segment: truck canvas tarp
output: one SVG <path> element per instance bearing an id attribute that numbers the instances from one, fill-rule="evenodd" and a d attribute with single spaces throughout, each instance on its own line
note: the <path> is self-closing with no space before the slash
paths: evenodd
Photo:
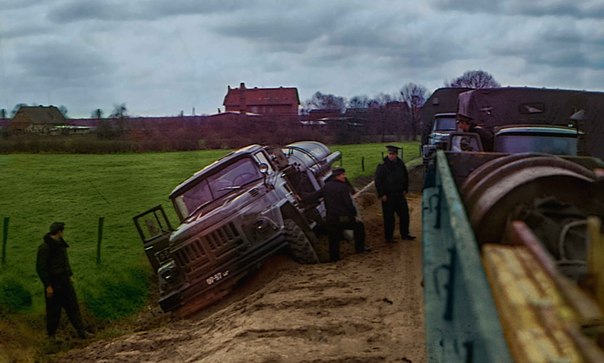
<path id="1" fill-rule="evenodd" d="M 470 117 L 477 124 L 490 129 L 496 126 L 512 124 L 542 124 L 567 126 L 572 125 L 582 132 L 584 139 L 583 152 L 594 157 L 604 158 L 604 143 L 599 142 L 604 136 L 604 92 L 518 87 L 506 87 L 471 90 L 458 94 L 458 113 Z"/>

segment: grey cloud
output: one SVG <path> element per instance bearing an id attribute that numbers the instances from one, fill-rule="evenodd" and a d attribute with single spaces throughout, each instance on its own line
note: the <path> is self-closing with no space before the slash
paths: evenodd
<path id="1" fill-rule="evenodd" d="M 55 23 L 62 23 L 86 20 L 118 21 L 133 20 L 156 20 L 172 16 L 187 15 L 203 15 L 236 13 L 247 9 L 261 6 L 265 7 L 271 5 L 258 0 L 243 1 L 231 0 L 184 0 L 167 2 L 162 0 L 138 1 L 133 0 L 126 2 L 114 0 L 99 0 L 92 2 L 83 2 L 79 0 L 71 0 L 53 8 L 48 14 L 48 18 Z"/>
<path id="2" fill-rule="evenodd" d="M 118 2 L 108 1 L 100 1 L 88 2 L 75 1 L 68 2 L 50 9 L 47 15 L 48 19 L 52 22 L 59 24 L 67 23 L 84 20 L 123 20 L 127 18 L 131 15 L 127 5 L 122 5 Z"/>
<path id="3" fill-rule="evenodd" d="M 47 42 L 43 44 L 30 45 L 21 50 L 17 57 L 17 61 L 22 69 L 23 75 L 29 79 L 39 81 L 61 85 L 66 85 L 83 81 L 90 85 L 97 79 L 102 78 L 110 69 L 111 65 L 100 52 L 82 45 L 75 48 L 70 44 L 62 42 Z"/>
<path id="4" fill-rule="evenodd" d="M 595 31 L 585 27 L 578 26 L 576 22 L 568 22 L 565 27 L 558 26 L 557 22 L 542 23 L 541 26 L 531 32 L 521 32 L 526 36 L 521 37 L 514 33 L 502 38 L 498 44 L 492 48 L 494 55 L 506 56 L 510 55 L 524 60 L 528 63 L 538 64 L 542 66 L 582 68 L 589 69 L 604 69 L 604 42 Z"/>
<path id="5" fill-rule="evenodd" d="M 604 18 L 604 4 L 599 0 L 572 1 L 560 0 L 531 0 L 533 1 L 519 0 L 489 1 L 474 0 L 428 0 L 435 11 L 458 11 L 470 13 L 489 13 L 501 15 L 553 16 L 566 16 L 580 18 Z"/>
<path id="6" fill-rule="evenodd" d="M 49 30 L 47 26 L 36 24 L 31 24 L 19 24 L 16 26 L 11 27 L 1 28 L 0 39 L 6 40 L 11 39 L 15 39 L 27 37 L 32 35 L 35 36 L 41 34 L 43 34 Z"/>
<path id="7" fill-rule="evenodd" d="M 27 8 L 33 5 L 38 4 L 39 4 L 39 1 L 35 0 L 1 0 L 0 3 L 0 8 L 4 11 L 19 9 Z"/>

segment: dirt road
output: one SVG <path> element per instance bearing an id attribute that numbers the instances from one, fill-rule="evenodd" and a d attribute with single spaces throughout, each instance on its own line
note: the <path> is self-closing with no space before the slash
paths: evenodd
<path id="1" fill-rule="evenodd" d="M 267 261 L 262 268 L 224 300 L 192 317 L 171 321 L 156 328 L 107 341 L 97 341 L 80 350 L 73 350 L 57 361 L 133 362 L 272 362 L 425 362 L 423 319 L 423 302 L 421 286 L 421 222 L 420 193 L 409 194 L 412 223 L 411 232 L 419 238 L 413 242 L 399 240 L 396 244 L 384 244 L 381 209 L 371 188 L 368 192 L 359 194 L 357 203 L 361 209 L 367 232 L 367 243 L 372 249 L 370 253 L 354 254 L 352 243 L 342 242 L 342 261 L 315 265 L 300 265 L 283 256 L 276 256 Z"/>

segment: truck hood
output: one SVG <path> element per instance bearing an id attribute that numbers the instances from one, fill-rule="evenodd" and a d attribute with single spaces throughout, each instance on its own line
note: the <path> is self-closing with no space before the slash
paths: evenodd
<path id="1" fill-rule="evenodd" d="M 242 189 L 239 193 L 233 192 L 216 201 L 196 214 L 185 219 L 170 236 L 170 243 L 173 244 L 187 239 L 218 223 L 224 224 L 225 220 L 230 219 L 244 210 L 268 191 L 261 181 L 259 183 L 253 184 L 249 187 Z"/>

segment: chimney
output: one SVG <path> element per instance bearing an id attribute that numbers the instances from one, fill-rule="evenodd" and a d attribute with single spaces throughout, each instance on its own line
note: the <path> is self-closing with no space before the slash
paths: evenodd
<path id="1" fill-rule="evenodd" d="M 246 94 L 245 96 L 246 90 L 244 82 L 241 82 L 240 85 L 239 96 L 239 100 L 240 114 L 245 114 L 247 110 L 246 101 Z"/>

